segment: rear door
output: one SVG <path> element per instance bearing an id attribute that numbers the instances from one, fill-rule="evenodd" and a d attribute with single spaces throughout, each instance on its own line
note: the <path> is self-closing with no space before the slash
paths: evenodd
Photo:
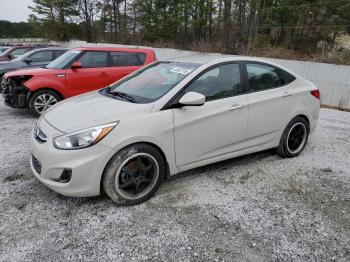
<path id="1" fill-rule="evenodd" d="M 111 78 L 112 82 L 114 82 L 126 76 L 131 73 L 140 68 L 144 65 L 146 57 L 146 54 L 141 52 L 140 53 L 136 52 L 111 52 Z"/>
<path id="2" fill-rule="evenodd" d="M 70 96 L 75 96 L 87 92 L 99 89 L 108 86 L 112 82 L 110 76 L 110 69 L 108 61 L 109 52 L 103 51 L 85 51 L 76 61 L 80 62 L 83 68 L 75 69 L 67 68 L 66 78 L 67 82 L 67 86 Z"/>
<path id="3" fill-rule="evenodd" d="M 246 67 L 246 76 L 249 88 L 248 101 L 249 105 L 248 128 L 248 138 L 251 146 L 264 146 L 265 144 L 278 142 L 280 138 L 280 133 L 286 126 L 292 117 L 294 107 L 296 103 L 295 98 L 295 91 L 293 88 L 291 83 L 295 80 L 295 77 L 281 69 L 268 64 L 256 62 L 245 62 Z"/>

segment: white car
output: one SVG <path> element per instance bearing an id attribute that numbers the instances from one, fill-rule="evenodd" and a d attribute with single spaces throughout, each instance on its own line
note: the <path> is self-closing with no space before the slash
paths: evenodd
<path id="1" fill-rule="evenodd" d="M 32 171 L 39 180 L 54 191 L 67 196 L 87 197 L 99 195 L 103 189 L 112 200 L 121 205 L 133 205 L 146 201 L 155 193 L 162 181 L 175 174 L 201 166 L 274 147 L 282 157 L 295 157 L 303 151 L 311 131 L 315 129 L 320 109 L 320 91 L 311 83 L 284 68 L 263 60 L 244 57 L 220 56 L 196 56 L 179 58 L 156 62 L 137 71 L 125 78 L 104 89 L 65 100 L 48 110 L 38 121 L 33 131 L 31 142 L 32 153 L 30 162 Z"/>

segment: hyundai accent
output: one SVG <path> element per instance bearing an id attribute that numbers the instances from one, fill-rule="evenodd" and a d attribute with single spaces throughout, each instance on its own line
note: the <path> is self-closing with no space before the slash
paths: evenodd
<path id="1" fill-rule="evenodd" d="M 80 197 L 97 196 L 103 191 L 116 203 L 122 205 L 134 205 L 144 202 L 156 192 L 162 182 L 172 175 L 201 166 L 255 152 L 273 148 L 283 157 L 296 157 L 303 151 L 309 136 L 316 126 L 320 108 L 320 92 L 313 84 L 286 69 L 267 61 L 243 57 L 221 56 L 197 56 L 172 59 L 153 63 L 137 71 L 106 88 L 65 100 L 55 105 L 42 115 L 34 128 L 31 143 L 31 170 L 40 181 L 53 190 L 63 195 Z"/>

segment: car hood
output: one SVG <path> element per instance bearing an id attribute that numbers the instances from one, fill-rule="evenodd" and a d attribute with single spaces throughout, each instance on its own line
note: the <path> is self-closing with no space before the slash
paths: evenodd
<path id="1" fill-rule="evenodd" d="M 10 77 L 22 75 L 28 75 L 39 76 L 55 74 L 60 74 L 65 72 L 64 70 L 60 70 L 41 68 L 36 68 L 34 69 L 25 69 L 13 71 L 6 74 L 6 77 Z"/>
<path id="2" fill-rule="evenodd" d="M 117 121 L 123 121 L 123 119 L 129 119 L 133 117 L 150 113 L 153 106 L 153 104 L 136 104 L 107 97 L 95 91 L 88 93 L 64 100 L 48 110 L 43 116 L 48 123 L 60 131 L 68 133 L 99 125 L 111 123 Z"/>
<path id="3" fill-rule="evenodd" d="M 0 72 L 3 71 L 10 69 L 15 69 L 20 68 L 25 66 L 25 63 L 24 63 L 20 61 L 8 61 L 6 62 L 0 62 Z"/>
<path id="4" fill-rule="evenodd" d="M 10 59 L 5 55 L 0 55 L 0 61 L 10 61 Z"/>

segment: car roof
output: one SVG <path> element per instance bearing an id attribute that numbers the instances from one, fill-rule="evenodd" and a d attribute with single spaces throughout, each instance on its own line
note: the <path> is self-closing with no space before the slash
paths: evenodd
<path id="1" fill-rule="evenodd" d="M 38 48 L 31 51 L 32 52 L 34 52 L 46 50 L 50 50 L 57 51 L 55 50 L 59 51 L 64 50 L 68 50 L 68 48 L 58 47 L 44 47 L 42 48 Z"/>
<path id="2" fill-rule="evenodd" d="M 140 48 L 136 47 L 134 48 L 118 47 L 103 46 L 99 47 L 83 47 L 73 48 L 73 50 L 91 51 L 117 51 L 134 52 L 145 52 L 150 51 L 154 52 L 155 51 L 151 48 Z"/>
<path id="3" fill-rule="evenodd" d="M 189 56 L 177 57 L 166 59 L 164 61 L 175 62 L 202 64 L 201 65 L 211 62 L 212 63 L 217 63 L 229 61 L 253 61 L 266 63 L 271 64 L 275 64 L 270 61 L 263 59 L 254 57 L 240 56 L 231 55 L 211 54 L 206 54 L 204 55 L 199 55 Z"/>
<path id="4" fill-rule="evenodd" d="M 53 51 L 66 51 L 69 49 L 65 48 L 53 47 L 50 47 L 46 48 L 38 48 L 30 51 L 21 56 L 21 59 L 24 59 L 33 54 L 38 52 L 39 51 L 46 51 L 44 50 Z"/>
<path id="5" fill-rule="evenodd" d="M 287 68 L 281 65 L 270 60 L 257 57 L 241 56 L 230 55 L 210 54 L 205 54 L 203 55 L 185 56 L 181 57 L 177 57 L 173 58 L 165 59 L 163 61 L 171 62 L 188 63 L 192 63 L 202 65 L 207 64 L 209 63 L 214 65 L 226 62 L 243 61 L 247 61 L 267 64 L 268 65 L 276 67 L 285 71 L 298 78 L 302 78 L 299 75 Z"/>

